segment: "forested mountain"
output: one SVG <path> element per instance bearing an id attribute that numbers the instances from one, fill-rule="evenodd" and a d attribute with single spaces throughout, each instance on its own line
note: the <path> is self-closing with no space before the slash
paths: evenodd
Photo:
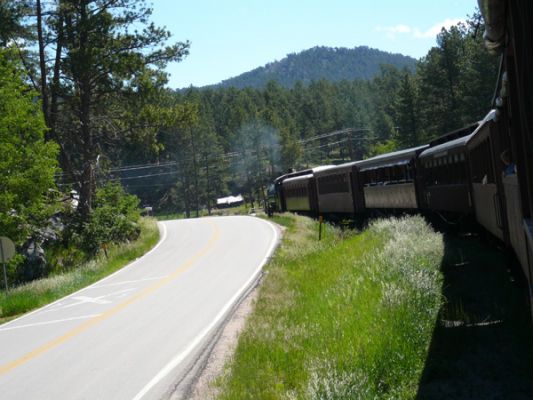
<path id="1" fill-rule="evenodd" d="M 324 79 L 334 82 L 344 80 L 363 79 L 367 80 L 375 77 L 380 72 L 380 65 L 391 65 L 399 69 L 406 67 L 413 70 L 416 62 L 414 58 L 398 54 L 394 54 L 363 46 L 352 48 L 335 48 L 319 46 L 297 53 L 293 53 L 282 59 L 226 80 L 214 86 L 243 88 L 247 87 L 262 88 L 270 81 L 277 81 L 282 87 L 292 88 L 297 81 L 306 85 L 313 81 Z"/>

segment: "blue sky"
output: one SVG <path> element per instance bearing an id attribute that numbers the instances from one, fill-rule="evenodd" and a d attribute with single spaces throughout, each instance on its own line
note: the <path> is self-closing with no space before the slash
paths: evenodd
<path id="1" fill-rule="evenodd" d="M 297 52 L 316 46 L 349 47 L 364 45 L 391 52 L 397 52 L 418 58 L 426 54 L 427 50 L 435 44 L 435 36 L 442 25 L 449 26 L 473 13 L 477 4 L 477 0 L 376 0 L 372 1 L 354 0 L 309 0 L 305 1 L 285 0 L 190 0 L 185 2 L 174 0 L 151 0 L 154 11 L 152 20 L 159 26 L 165 26 L 173 33 L 173 40 L 181 41 L 188 40 L 192 43 L 189 56 L 179 63 L 173 63 L 166 68 L 170 75 L 169 86 L 175 88 L 213 84 L 284 57 L 289 53 Z"/>

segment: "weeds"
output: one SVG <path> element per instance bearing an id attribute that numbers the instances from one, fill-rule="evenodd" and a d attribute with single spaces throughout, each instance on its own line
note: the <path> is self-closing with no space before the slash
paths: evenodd
<path id="1" fill-rule="evenodd" d="M 439 308 L 442 300 L 440 266 L 443 255 L 443 240 L 419 217 L 393 218 L 374 222 L 362 233 L 344 238 L 341 231 L 328 226 L 324 241 L 317 242 L 317 223 L 307 218 L 285 215 L 276 218 L 287 227 L 285 238 L 273 261 L 267 268 L 268 273 L 262 286 L 255 309 L 241 337 L 233 360 L 218 383 L 222 389 L 221 399 L 322 399 L 411 398 L 415 396 Z"/>

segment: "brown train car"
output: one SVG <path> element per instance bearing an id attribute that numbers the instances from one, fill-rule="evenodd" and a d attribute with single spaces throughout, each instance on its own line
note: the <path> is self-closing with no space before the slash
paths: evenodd
<path id="1" fill-rule="evenodd" d="M 350 162 L 319 171 L 315 173 L 320 213 L 326 214 L 345 215 L 352 215 L 362 210 L 364 206 L 360 192 L 358 179 L 357 166 L 358 162 Z"/>
<path id="2" fill-rule="evenodd" d="M 499 132 L 496 122 L 496 111 L 492 110 L 487 116 L 467 143 L 469 158 L 473 202 L 477 221 L 481 225 L 495 236 L 502 240 L 506 240 L 507 230 L 507 222 L 502 194 L 502 175 L 503 165 L 499 160 L 501 154 L 504 150 L 498 140 Z"/>
<path id="3" fill-rule="evenodd" d="M 382 155 L 358 162 L 357 166 L 359 173 L 359 178 L 361 182 L 364 199 L 364 204 L 366 209 L 418 209 L 418 187 L 419 183 L 415 180 L 416 174 L 416 159 L 419 154 L 429 146 L 425 145 Z"/>
<path id="4" fill-rule="evenodd" d="M 419 157 L 419 171 L 421 175 L 421 184 L 420 205 L 421 209 L 464 214 L 472 213 L 472 203 L 470 187 L 468 159 L 466 144 L 473 134 L 471 134 L 430 148 L 422 152 Z"/>
<path id="5" fill-rule="evenodd" d="M 505 238 L 517 255 L 527 282 L 530 304 L 533 298 L 533 72 L 533 31 L 531 27 L 533 20 L 533 2 L 529 0 L 477 0 L 486 23 L 485 40 L 488 50 L 501 56 L 500 76 L 493 102 L 498 111 L 498 123 L 490 135 L 498 149 L 492 153 L 493 161 L 496 166 L 495 174 L 501 178 L 501 197 L 506 221 L 507 232 Z"/>
<path id="6" fill-rule="evenodd" d="M 298 176 L 285 179 L 282 184 L 286 207 L 286 211 L 296 211 L 311 212 L 313 205 L 310 196 L 310 192 L 313 190 L 311 182 L 313 178 L 313 174 L 308 174 L 306 175 Z"/>
<path id="7" fill-rule="evenodd" d="M 281 189 L 283 196 L 286 211 L 295 211 L 304 212 L 312 214 L 319 214 L 319 207 L 315 174 L 320 171 L 327 170 L 334 166 L 327 166 L 322 166 L 290 174 L 291 176 L 286 178 L 281 181 Z"/>

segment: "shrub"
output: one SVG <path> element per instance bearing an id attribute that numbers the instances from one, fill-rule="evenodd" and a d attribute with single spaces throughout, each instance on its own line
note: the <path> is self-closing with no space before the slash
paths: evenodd
<path id="1" fill-rule="evenodd" d="M 94 255 L 109 244 L 125 242 L 136 239 L 140 232 L 138 221 L 140 217 L 139 200 L 136 196 L 127 194 L 119 184 L 110 183 L 97 190 L 93 209 L 89 221 L 83 223 L 81 233 L 79 236 L 79 245 L 90 255 Z"/>

